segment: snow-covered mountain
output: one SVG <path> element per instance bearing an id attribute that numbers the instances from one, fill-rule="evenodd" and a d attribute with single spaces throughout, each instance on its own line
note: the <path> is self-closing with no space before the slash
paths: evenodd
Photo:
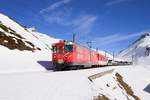
<path id="1" fill-rule="evenodd" d="M 51 61 L 51 44 L 59 41 L 59 39 L 54 38 L 36 31 L 36 29 L 34 28 L 26 28 L 13 20 L 9 17 L 5 15 L 0 13 L 0 54 L 1 72 L 5 72 L 12 71 L 10 72 L 21 71 L 39 71 L 44 70 L 46 69 L 42 67 L 38 61 L 41 62 Z M 20 65 L 22 66 L 17 66 L 15 65 Z"/>
<path id="2" fill-rule="evenodd" d="M 133 43 L 132 42 L 132 46 L 131 44 L 127 49 L 123 50 L 119 53 L 118 57 L 123 58 L 129 60 L 138 61 L 140 58 L 140 63 L 142 59 L 146 60 L 144 59 L 149 59 L 150 57 L 149 58 L 150 54 L 150 33 L 148 32 L 146 33 L 142 35 L 140 35 L 142 36 L 138 39 Z"/>
<path id="3" fill-rule="evenodd" d="M 1 56 L 0 61 L 1 65 L 6 65 L 0 68 L 4 70 L 0 70 L 0 72 L 6 72 L 10 71 L 12 72 L 28 71 L 39 71 L 44 70 L 46 69 L 42 67 L 44 66 L 40 64 L 48 64 L 44 67 L 49 66 L 50 68 L 49 64 L 51 60 L 51 44 L 59 41 L 61 39 L 57 39 L 41 33 L 37 31 L 34 27 L 30 28 L 27 28 L 13 20 L 9 17 L 5 15 L 0 13 L 0 48 Z M 101 53 L 107 56 L 108 58 L 112 59 L 112 55 L 109 54 L 103 51 L 98 51 Z M 21 66 L 17 66 L 15 65 L 23 65 Z M 32 66 L 27 66 L 30 65 Z"/>
<path id="4" fill-rule="evenodd" d="M 51 68 L 51 44 L 59 41 L 61 39 L 57 39 L 38 32 L 35 28 L 26 28 L 13 20 L 7 16 L 0 13 L 0 78 L 1 82 L 0 89 L 0 100 L 61 100 L 141 100 L 149 100 L 150 96 L 149 88 L 150 84 L 149 85 L 150 80 L 149 76 L 150 76 L 149 70 L 146 69 L 142 66 L 135 66 L 137 65 L 129 66 L 115 66 L 100 68 L 96 68 L 80 70 L 71 71 L 53 72 L 50 71 L 46 72 L 40 72 L 45 71 L 47 67 Z M 149 39 L 149 33 L 143 36 L 128 49 L 125 50 L 120 53 L 120 57 L 130 58 L 131 52 L 137 49 L 139 57 L 150 53 L 144 53 L 141 54 L 140 47 L 143 47 L 143 52 L 144 52 L 144 47 L 148 47 Z M 111 55 L 103 51 L 98 52 L 105 54 L 110 58 L 112 58 Z M 101 75 L 95 79 L 92 80 L 88 77 L 94 76 Z M 104 72 L 112 70 L 112 72 L 102 75 Z M 32 71 L 40 71 L 36 73 Z M 25 72 L 33 72 L 31 73 L 23 73 Z"/>
<path id="5" fill-rule="evenodd" d="M 17 49 L 23 51 L 21 50 L 26 50 L 30 51 L 39 50 L 49 49 L 52 43 L 53 43 L 59 40 L 54 38 L 41 33 L 37 32 L 35 28 L 26 28 L 23 26 L 17 23 L 7 16 L 4 15 L 0 13 L 0 33 L 1 31 L 0 37 L 1 35 L 0 45 L 2 45 L 10 49 Z"/>

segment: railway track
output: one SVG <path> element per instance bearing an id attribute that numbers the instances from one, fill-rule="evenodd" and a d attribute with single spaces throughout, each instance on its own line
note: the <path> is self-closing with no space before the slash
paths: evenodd
<path id="1" fill-rule="evenodd" d="M 53 70 L 56 71 L 65 71 L 78 70 L 86 69 L 99 68 L 107 67 L 116 66 L 128 66 L 133 64 L 121 64 L 115 65 L 117 64 L 113 65 L 107 65 L 99 66 L 85 67 L 73 67 L 73 69 L 70 65 L 68 68 L 60 70 Z"/>

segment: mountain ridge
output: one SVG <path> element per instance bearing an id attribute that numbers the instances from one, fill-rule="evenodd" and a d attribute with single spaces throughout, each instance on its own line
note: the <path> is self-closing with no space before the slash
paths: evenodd
<path id="1" fill-rule="evenodd" d="M 132 60 L 137 61 L 135 60 L 142 58 L 140 57 L 144 58 L 148 57 L 150 54 L 150 32 L 146 32 L 140 36 L 137 40 L 133 42 L 130 46 L 123 50 L 118 54 L 118 57 L 130 60 Z"/>

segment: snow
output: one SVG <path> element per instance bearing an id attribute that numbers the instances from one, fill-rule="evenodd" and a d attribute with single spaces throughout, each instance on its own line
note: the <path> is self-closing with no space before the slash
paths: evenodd
<path id="1" fill-rule="evenodd" d="M 142 99 L 143 100 L 149 100 L 150 97 L 149 96 L 150 94 L 148 92 L 144 92 L 144 90 L 150 83 L 149 84 L 150 80 L 150 71 L 149 73 L 150 69 L 149 65 L 150 63 L 150 56 L 146 55 L 146 48 L 149 47 L 150 47 L 150 33 L 146 32 L 148 33 L 143 34 L 140 38 L 129 47 L 121 52 L 118 56 L 118 57 L 130 60 L 132 60 L 133 58 L 134 64 L 138 65 L 135 67 L 131 67 L 133 68 L 128 69 L 128 74 L 124 72 L 122 70 L 122 74 L 124 74 L 124 76 L 127 80 L 131 84 L 133 88 Z M 126 78 L 127 76 L 130 77 L 130 81 L 129 78 Z M 129 74 L 130 72 L 132 75 Z M 141 67 L 138 66 L 143 66 Z M 132 74 L 133 73 L 135 74 Z"/>
<path id="2" fill-rule="evenodd" d="M 144 67 L 149 70 L 150 70 L 150 65 L 149 67 L 150 61 L 150 56 L 146 56 L 148 57 L 140 57 L 138 60 L 136 64 Z"/>
<path id="3" fill-rule="evenodd" d="M 94 84 L 95 83 L 97 87 L 101 87 L 100 93 L 101 93 L 107 96 L 108 97 L 110 98 L 108 99 L 114 100 L 112 99 L 122 100 L 126 100 L 126 95 L 122 95 L 122 92 L 124 93 L 126 93 L 121 90 L 122 89 L 118 87 L 120 86 L 118 86 L 116 81 L 113 79 L 112 75 L 105 75 L 107 76 L 94 80 Z M 107 85 L 108 83 L 109 87 Z"/>
<path id="4" fill-rule="evenodd" d="M 69 71 L 57 72 L 42 72 L 22 73 L 14 73 L 10 74 L 6 73 L 0 74 L 0 78 L 1 82 L 0 89 L 0 99 L 5 100 L 57 100 L 92 100 L 94 96 L 97 96 L 98 94 L 102 94 L 106 96 L 112 100 L 115 98 L 118 100 L 127 100 L 125 95 L 127 95 L 125 91 L 121 90 L 117 85 L 117 83 L 114 79 L 114 73 L 117 72 L 121 74 L 126 82 L 131 86 L 137 96 L 138 95 L 141 99 L 142 100 L 149 100 L 150 96 L 150 94 L 144 91 L 143 89 L 149 84 L 150 80 L 150 75 L 149 71 L 148 71 L 142 67 L 138 66 L 132 67 L 134 66 L 125 66 L 127 67 L 119 66 L 118 67 L 114 66 L 116 67 L 101 68 L 97 68 L 82 70 Z M 94 80 L 93 82 L 88 81 L 88 76 L 95 74 L 99 72 L 102 72 L 111 69 L 115 69 L 115 72 L 111 74 L 106 75 Z M 105 86 L 107 85 L 108 83 L 110 87 Z M 134 98 L 130 97 L 131 99 L 132 100 Z"/>
<path id="5" fill-rule="evenodd" d="M 142 100 L 149 100 L 150 96 L 150 93 L 149 93 L 144 90 L 150 83 L 150 71 L 146 69 L 146 68 L 142 66 L 133 65 L 131 66 L 118 66 L 102 68 L 98 68 L 90 69 L 82 71 L 82 72 L 87 77 L 94 74 L 102 72 L 108 70 L 115 69 L 115 71 L 111 74 L 106 75 L 95 80 L 94 81 L 94 85 L 96 88 L 96 90 L 94 89 L 96 91 L 99 91 L 99 94 L 103 94 L 110 98 L 112 100 L 115 98 L 117 98 L 117 100 L 124 100 L 122 99 L 126 100 L 126 99 L 123 94 L 119 94 L 123 92 L 126 96 L 127 94 L 118 87 L 115 80 L 113 78 L 115 73 L 117 72 L 123 76 L 123 80 L 130 86 L 131 86 L 132 90 L 134 91 L 135 95 L 139 96 L 141 99 Z M 110 87 L 105 86 L 107 85 L 108 83 Z M 115 89 L 111 89 L 115 87 L 117 88 Z"/>
<path id="6" fill-rule="evenodd" d="M 15 32 L 16 30 L 16 33 L 20 35 L 24 38 L 32 43 L 38 47 L 42 49 L 46 49 L 44 48 L 48 46 L 47 45 L 51 47 L 51 44 L 59 41 L 60 39 L 53 38 L 51 37 L 38 32 L 32 32 L 30 28 L 28 29 L 23 27 L 8 17 L 0 13 L 0 19 L 1 23 L 10 28 L 14 30 Z M 6 32 L 4 33 L 7 34 L 11 36 L 12 35 Z"/>
<path id="7" fill-rule="evenodd" d="M 148 92 L 144 91 L 144 89 L 150 82 L 150 71 L 145 68 L 142 66 L 132 66 L 128 68 L 123 69 L 125 70 L 120 69 L 116 70 L 122 75 L 123 75 L 125 81 L 128 82 L 134 91 L 136 95 L 138 95 L 141 99 L 142 100 L 149 100 L 150 96 L 150 94 Z"/>
<path id="8" fill-rule="evenodd" d="M 1 66 L 0 67 L 0 73 L 6 73 L 23 72 L 40 71 L 46 71 L 46 70 L 45 66 L 41 65 L 40 62 L 45 62 L 50 63 L 52 59 L 51 56 L 52 53 L 51 48 L 52 43 L 55 43 L 59 41 L 61 39 L 57 39 L 41 33 L 34 31 L 36 32 L 32 32 L 31 29 L 26 29 L 23 27 L 19 25 L 19 24 L 12 20 L 8 17 L 0 13 L 0 19 L 1 23 L 14 30 L 18 34 L 22 36 L 24 38 L 26 38 L 22 40 L 25 41 L 29 41 L 35 45 L 35 46 L 40 48 L 42 50 L 37 50 L 33 52 L 29 51 L 20 51 L 16 49 L 14 50 L 10 50 L 7 48 L 3 46 L 0 46 L 0 54 L 1 52 L 0 62 Z M 5 32 L 6 35 L 11 36 L 13 35 L 7 32 L 6 32 L 0 28 L 0 31 Z M 26 45 L 30 47 L 30 45 L 29 44 L 25 42 Z M 3 41 L 6 42 L 8 41 Z"/>
<path id="9" fill-rule="evenodd" d="M 144 34 L 140 37 L 140 38 L 127 48 L 118 54 L 118 58 L 122 58 L 127 60 L 131 60 L 132 61 L 133 60 L 136 64 L 137 62 L 138 61 L 139 61 L 149 55 L 146 54 L 146 48 L 149 47 L 150 47 L 150 33 L 148 32 Z"/>
<path id="10" fill-rule="evenodd" d="M 0 79 L 4 81 L 2 81 L 0 87 L 0 92 L 1 94 L 0 99 L 3 100 L 45 100 L 92 100 L 92 91 L 90 91 L 91 85 L 87 78 L 81 76 L 81 75 L 76 74 L 72 74 L 70 77 L 67 73 L 63 72 L 64 73 L 32 73 L 24 74 L 26 73 L 20 74 L 16 74 L 2 75 L 1 74 Z"/>
<path id="11" fill-rule="evenodd" d="M 0 48 L 1 55 L 0 60 L 1 65 L 0 68 L 0 73 L 4 73 L 17 72 L 35 71 L 44 71 L 45 69 L 40 66 L 36 61 L 44 59 L 43 60 L 45 59 L 43 58 L 47 58 L 45 57 L 41 58 L 40 58 L 38 54 L 37 56 L 37 53 L 28 52 L 28 51 L 21 52 L 17 50 L 12 51 L 2 46 L 0 46 L 1 50 Z M 47 57 L 48 58 L 48 55 Z"/>
<path id="12" fill-rule="evenodd" d="M 47 67 L 52 67 L 51 63 L 52 57 L 51 47 L 52 43 L 56 43 L 60 40 L 46 35 L 39 32 L 37 32 L 35 28 L 26 28 L 26 29 L 8 17 L 0 13 L 0 22 L 14 30 L 24 38 L 23 41 L 29 41 L 37 47 L 41 48 L 41 50 L 29 51 L 23 50 L 25 51 L 20 51 L 16 49 L 15 50 L 11 50 L 5 47 L 0 45 L 0 86 L 0 100 L 93 100 L 93 97 L 103 94 L 112 100 L 116 99 L 119 100 L 127 100 L 126 95 L 132 100 L 133 98 L 129 96 L 126 92 L 119 87 L 117 82 L 114 78 L 116 72 L 122 75 L 125 82 L 130 85 L 133 90 L 135 94 L 141 98 L 141 100 L 149 100 L 150 94 L 147 89 L 149 89 L 150 79 L 150 73 L 149 66 L 150 56 L 145 57 L 143 52 L 145 48 L 145 46 L 149 46 L 150 40 L 148 36 L 140 40 L 121 53 L 119 57 L 124 59 L 126 58 L 131 59 L 134 50 L 134 55 L 138 55 L 140 63 L 137 63 L 137 65 L 125 66 L 117 66 L 98 68 L 87 69 L 71 71 L 53 72 L 52 70 L 46 71 Z M 112 69 L 116 69 L 113 73 L 100 77 L 96 79 L 91 82 L 88 78 L 89 76 L 106 71 Z M 111 59 L 112 59 L 112 55 L 106 54 Z M 7 31 L 5 34 L 11 36 Z M 104 54 L 104 51 L 98 51 Z M 0 31 L 3 31 L 0 27 Z"/>

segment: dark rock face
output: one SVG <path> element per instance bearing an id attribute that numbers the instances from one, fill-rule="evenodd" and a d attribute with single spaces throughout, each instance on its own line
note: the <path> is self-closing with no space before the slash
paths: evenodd
<path id="1" fill-rule="evenodd" d="M 150 55 L 150 47 L 146 47 L 145 55 L 148 56 Z"/>
<path id="2" fill-rule="evenodd" d="M 35 46 L 35 45 L 28 41 L 25 41 L 23 37 L 15 32 L 13 29 L 9 28 L 1 23 L 0 24 L 0 28 L 5 31 L 5 32 L 0 31 L 0 45 L 4 46 L 12 50 L 15 49 L 17 49 L 21 51 L 25 50 L 32 51 L 37 50 L 41 50 L 41 49 Z M 10 34 L 13 36 L 11 36 L 7 35 L 4 33 L 6 32 Z M 29 45 L 26 45 L 27 44 Z"/>
<path id="3" fill-rule="evenodd" d="M 24 50 L 28 50 L 31 51 L 35 50 L 33 46 L 32 48 L 30 47 L 25 45 L 25 43 L 21 40 L 15 37 L 5 35 L 4 33 L 0 31 L 0 45 L 2 45 L 12 50 L 15 49 L 22 50 L 20 51 Z"/>

